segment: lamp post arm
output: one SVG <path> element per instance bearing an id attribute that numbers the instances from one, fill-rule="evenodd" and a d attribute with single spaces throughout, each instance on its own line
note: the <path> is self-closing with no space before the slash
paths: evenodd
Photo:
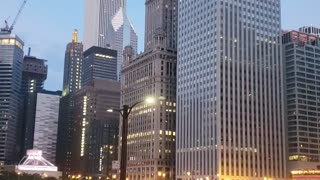
<path id="1" fill-rule="evenodd" d="M 138 102 L 134 104 L 130 107 L 129 106 L 128 116 L 130 114 L 134 107 L 141 103 L 145 102 L 143 101 L 139 101 L 141 102 Z"/>

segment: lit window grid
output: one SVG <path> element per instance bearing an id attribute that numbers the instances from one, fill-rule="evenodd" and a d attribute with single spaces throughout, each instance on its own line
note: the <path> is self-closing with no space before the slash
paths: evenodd
<path id="1" fill-rule="evenodd" d="M 84 156 L 85 148 L 85 142 L 86 126 L 85 128 L 86 124 L 86 119 L 87 118 L 83 118 L 82 124 L 81 139 L 81 147 L 80 156 L 82 157 Z M 87 96 L 84 96 L 83 99 L 83 116 L 85 117 L 87 112 Z"/>
<path id="2" fill-rule="evenodd" d="M 260 55 L 250 46 L 248 34 L 254 34 L 248 30 L 239 32 L 239 25 L 250 24 L 260 28 L 255 29 L 257 37 L 254 41 L 259 41 L 263 46 L 272 48 L 275 58 L 265 58 L 258 62 L 252 62 L 246 67 L 261 67 L 266 63 L 271 64 L 275 62 L 275 68 L 265 66 L 267 71 L 273 70 L 278 77 L 282 77 L 281 53 L 280 49 L 281 41 L 278 39 L 281 31 L 280 26 L 280 1 L 255 1 L 243 0 L 241 4 L 234 1 L 220 1 L 216 0 L 208 1 L 201 0 L 197 1 L 186 0 L 179 1 L 178 50 L 177 124 L 177 137 L 185 137 L 191 134 L 191 138 L 177 138 L 177 178 L 188 179 L 187 172 L 191 172 L 195 178 L 224 178 L 236 179 L 240 177 L 266 177 L 266 163 L 272 163 L 256 160 L 267 155 L 268 153 L 262 154 L 260 149 L 258 150 L 259 156 L 252 154 L 252 158 L 244 158 L 244 163 L 250 164 L 261 163 L 264 168 L 256 171 L 248 167 L 239 169 L 237 167 L 243 167 L 240 160 L 231 159 L 240 157 L 232 155 L 237 149 L 233 147 L 236 143 L 227 142 L 229 136 L 235 139 L 244 136 L 236 132 L 236 127 L 230 125 L 235 113 L 244 112 L 233 108 L 232 104 L 239 103 L 234 99 L 241 96 L 245 98 L 244 94 L 236 94 L 232 87 L 238 86 L 238 91 L 244 91 L 244 86 L 240 87 L 235 77 L 253 77 L 248 75 L 249 68 L 246 74 L 237 74 L 236 68 L 244 67 L 253 55 Z M 267 97 L 260 91 L 256 92 L 267 102 L 273 101 L 273 104 L 282 105 L 276 109 L 273 105 L 274 111 L 270 112 L 272 108 L 262 110 L 275 117 L 280 128 L 269 128 L 277 131 L 271 146 L 264 152 L 272 150 L 276 144 L 284 145 L 284 122 L 282 101 L 283 95 L 278 94 Z M 282 150 L 286 147 L 282 147 L 269 157 L 272 159 L 277 157 L 283 160 L 276 159 L 269 170 L 270 176 L 285 178 L 286 166 L 281 162 L 286 162 L 286 154 Z M 267 81 L 273 84 L 273 91 L 282 92 L 281 86 L 275 81 Z M 239 47 L 244 46 L 252 52 L 243 53 L 241 58 Z M 256 140 L 249 139 L 245 141 L 240 140 L 243 145 L 251 143 Z M 242 17 L 243 21 L 236 24 L 230 23 Z M 239 38 L 241 33 L 242 38 L 246 32 L 247 37 L 244 42 Z M 255 94 L 249 92 L 247 97 L 258 98 Z M 236 106 L 243 108 L 250 108 L 243 103 Z M 256 116 L 257 119 L 268 118 L 265 116 Z M 253 149 L 257 148 L 248 146 L 242 148 Z M 259 131 L 254 129 L 253 133 L 258 135 Z M 261 23 L 252 21 L 258 18 Z M 232 147 L 226 148 L 223 144 L 227 144 Z M 253 83 L 246 88 L 255 87 Z M 255 7 L 264 7 L 258 11 Z M 248 117 L 252 120 L 252 115 L 248 113 Z M 262 130 L 266 133 L 271 133 L 266 129 Z M 256 106 L 253 111 L 257 112 L 258 108 Z M 227 17 L 220 13 L 228 13 Z M 220 99 L 221 96 L 231 98 Z M 269 7 L 273 11 L 266 11 Z M 244 11 L 241 15 L 235 14 Z M 228 114 L 229 109 L 234 110 Z M 244 156 L 249 156 L 242 151 Z M 255 66 L 259 62 L 261 66 Z M 262 48 L 258 47 L 261 53 Z M 268 78 L 273 77 L 268 74 Z M 263 83 L 263 79 L 258 79 Z M 252 132 L 252 128 L 247 131 Z M 262 120 L 261 124 L 266 123 Z M 263 106 L 258 104 L 260 108 Z M 261 15 L 255 14 L 257 12 Z"/>

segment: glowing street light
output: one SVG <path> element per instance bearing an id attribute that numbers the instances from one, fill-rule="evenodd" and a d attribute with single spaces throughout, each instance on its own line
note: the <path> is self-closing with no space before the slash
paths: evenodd
<path id="1" fill-rule="evenodd" d="M 115 111 L 119 112 L 122 117 L 123 121 L 122 126 L 122 131 L 121 150 L 120 171 L 120 180 L 124 180 L 128 179 L 126 177 L 127 159 L 127 146 L 128 118 L 130 114 L 134 107 L 141 103 L 150 104 L 154 104 L 156 103 L 156 99 L 153 97 L 149 96 L 143 101 L 138 102 L 134 104 L 131 106 L 127 105 L 123 105 L 122 109 L 107 109 L 107 112 L 115 112 Z"/>

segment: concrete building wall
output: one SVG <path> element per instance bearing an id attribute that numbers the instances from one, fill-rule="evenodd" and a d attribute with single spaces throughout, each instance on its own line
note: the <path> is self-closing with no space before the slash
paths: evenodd
<path id="1" fill-rule="evenodd" d="M 58 126 L 59 110 L 59 106 L 61 95 L 54 92 L 44 92 L 44 91 L 37 94 L 37 100 L 34 131 L 34 136 L 33 149 L 40 150 L 43 152 L 43 157 L 49 161 L 55 164 L 56 160 L 56 152 L 57 142 Z"/>
<path id="2" fill-rule="evenodd" d="M 75 120 L 72 145 L 73 149 L 72 154 L 73 156 L 71 169 L 73 174 L 80 174 L 88 176 L 107 178 L 111 179 L 112 175 L 111 170 L 112 161 L 117 159 L 118 140 L 119 114 L 118 112 L 111 113 L 107 112 L 107 108 L 114 108 L 118 109 L 120 105 L 120 83 L 114 80 L 100 80 L 93 80 L 91 83 L 85 86 L 75 94 L 74 121 Z"/>
<path id="3" fill-rule="evenodd" d="M 147 52 L 125 64 L 122 71 L 122 81 L 121 90 L 122 104 L 130 106 L 137 102 L 142 101 L 148 97 L 154 97 L 157 102 L 153 105 L 149 105 L 142 103 L 135 107 L 129 117 L 128 132 L 128 178 L 137 180 L 140 179 L 157 179 L 159 172 L 164 179 L 175 179 L 175 117 L 176 65 L 176 56 L 175 51 L 161 50 L 161 46 L 151 52 Z M 120 123 L 120 133 L 122 127 Z"/>
<path id="4" fill-rule="evenodd" d="M 286 103 L 287 107 L 288 135 L 288 160 L 289 158 L 288 168 L 290 171 L 297 170 L 317 170 L 320 166 L 320 154 L 319 150 L 320 146 L 320 133 L 318 128 L 319 124 L 318 120 L 320 115 L 319 113 L 320 107 L 319 101 L 320 81 L 320 40 L 318 36 L 310 31 L 310 33 L 306 33 L 295 31 L 290 31 L 283 34 L 283 50 L 286 74 L 286 93 L 287 99 Z"/>
<path id="5" fill-rule="evenodd" d="M 154 36 L 160 34 L 166 37 L 166 47 L 173 49 L 177 49 L 177 31 L 178 21 L 177 17 L 178 7 L 178 0 L 146 0 L 145 7 L 146 14 L 145 19 L 145 50 L 149 50 L 157 46 L 157 41 Z"/>
<path id="6" fill-rule="evenodd" d="M 184 0 L 178 2 L 178 42 L 177 79 L 177 172 L 177 179 L 201 178 L 232 180 L 254 179 L 259 180 L 266 179 L 287 180 L 286 157 L 286 127 L 284 111 L 284 77 L 281 47 L 281 19 L 280 0 L 266 0 L 262 1 L 252 0 L 233 1 L 207 0 Z"/>

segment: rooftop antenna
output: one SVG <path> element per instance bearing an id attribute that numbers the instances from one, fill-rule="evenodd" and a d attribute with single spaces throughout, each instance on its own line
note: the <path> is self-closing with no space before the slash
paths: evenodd
<path id="1" fill-rule="evenodd" d="M 31 47 L 29 47 L 28 50 L 28 56 L 30 56 L 31 52 Z"/>

